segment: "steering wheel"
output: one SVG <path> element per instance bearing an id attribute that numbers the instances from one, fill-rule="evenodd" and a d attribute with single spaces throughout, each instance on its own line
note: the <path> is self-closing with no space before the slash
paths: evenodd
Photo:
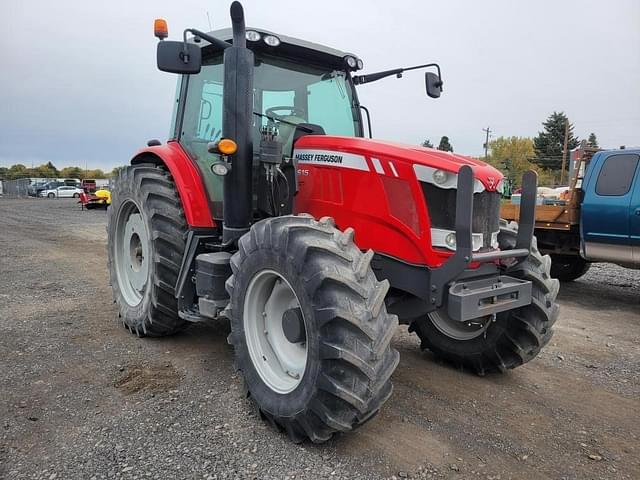
<path id="1" fill-rule="evenodd" d="M 306 112 L 304 109 L 290 106 L 275 106 L 267 109 L 265 112 L 266 115 L 271 117 L 278 121 L 282 121 L 285 117 L 290 116 L 295 116 L 301 118 L 306 118 Z M 286 115 L 282 114 L 274 113 L 277 111 L 289 111 Z"/>

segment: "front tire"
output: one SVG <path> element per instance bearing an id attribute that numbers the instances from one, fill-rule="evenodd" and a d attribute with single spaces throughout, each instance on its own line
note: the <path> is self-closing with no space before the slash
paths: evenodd
<path id="1" fill-rule="evenodd" d="M 374 416 L 393 391 L 390 377 L 398 364 L 399 353 L 389 345 L 398 322 L 396 317 L 387 313 L 384 302 L 389 282 L 378 282 L 369 265 L 373 252 L 363 254 L 353 243 L 353 230 L 339 231 L 328 217 L 318 221 L 306 216 L 285 216 L 266 219 L 257 223 L 240 239 L 238 252 L 231 259 L 232 275 L 226 284 L 231 299 L 226 314 L 231 320 L 230 342 L 234 345 L 236 366 L 244 378 L 248 395 L 257 406 L 261 415 L 273 425 L 287 432 L 294 442 L 300 442 L 308 438 L 317 443 L 325 442 L 336 432 L 350 431 Z M 294 334 L 283 334 L 294 347 L 282 341 L 286 312 L 299 308 L 299 326 Z"/>
<path id="2" fill-rule="evenodd" d="M 551 260 L 548 255 L 542 255 L 537 248 L 537 243 L 534 236 L 530 256 L 523 262 L 502 269 L 505 274 L 532 282 L 532 304 L 517 309 L 498 313 L 495 319 L 479 319 L 475 322 L 464 322 L 446 321 L 445 314 L 442 310 L 414 321 L 409 328 L 421 338 L 421 348 L 430 350 L 437 356 L 458 367 L 465 367 L 481 375 L 495 371 L 504 372 L 524 364 L 535 358 L 552 337 L 553 331 L 552 327 L 560 311 L 555 299 L 559 290 L 559 281 L 550 277 Z M 499 237 L 501 250 L 513 249 L 516 243 L 517 225 L 504 222 L 501 226 Z"/>
<path id="3" fill-rule="evenodd" d="M 589 269 L 591 264 L 578 255 L 551 255 L 552 262 L 551 267 L 551 276 L 563 282 L 568 282 L 576 280 L 586 274 Z"/>
<path id="4" fill-rule="evenodd" d="M 112 206 L 108 210 L 108 264 L 114 300 L 118 304 L 120 317 L 126 329 L 139 336 L 166 336 L 182 330 L 188 323 L 178 316 L 175 288 L 185 247 L 187 227 L 181 202 L 171 176 L 163 167 L 152 164 L 139 164 L 120 169 L 112 193 Z"/>
<path id="5" fill-rule="evenodd" d="M 56 195 L 54 193 L 50 193 L 47 195 L 49 199 L 51 199 L 55 198 Z"/>

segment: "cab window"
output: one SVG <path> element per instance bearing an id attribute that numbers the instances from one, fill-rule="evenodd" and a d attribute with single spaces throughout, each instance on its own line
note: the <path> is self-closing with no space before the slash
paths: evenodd
<path id="1" fill-rule="evenodd" d="M 351 136 L 355 136 L 356 132 L 355 127 L 355 121 L 350 100 L 348 97 L 343 73 L 340 74 L 336 72 L 333 76 L 309 85 L 307 88 L 308 94 L 308 100 L 309 122 L 315 124 L 321 125 L 327 134 Z"/>
<path id="2" fill-rule="evenodd" d="M 639 156 L 634 154 L 623 154 L 621 155 L 613 155 L 606 158 L 597 179 L 596 188 L 596 194 L 603 196 L 624 196 L 629 192 L 634 179 L 639 160 Z"/>
<path id="3" fill-rule="evenodd" d="M 183 79 L 188 82 L 182 127 L 179 137 L 183 147 L 196 162 L 201 172 L 209 197 L 213 216 L 218 219 L 222 218 L 223 184 L 222 177 L 212 174 L 210 169 L 213 162 L 218 161 L 218 157 L 207 152 L 207 143 L 219 140 L 222 134 L 223 90 L 223 74 L 222 55 L 213 58 L 205 59 L 200 73 Z"/>
<path id="4" fill-rule="evenodd" d="M 258 125 L 274 125 L 278 130 L 280 140 L 283 144 L 283 154 L 291 155 L 295 126 L 301 123 L 311 123 L 320 126 L 327 135 L 362 136 L 360 125 L 359 111 L 354 102 L 353 91 L 346 72 L 327 67 L 299 63 L 290 59 L 258 54 L 254 74 L 255 110 L 271 118 L 260 117 Z M 254 131 L 254 151 L 259 140 L 259 131 Z"/>

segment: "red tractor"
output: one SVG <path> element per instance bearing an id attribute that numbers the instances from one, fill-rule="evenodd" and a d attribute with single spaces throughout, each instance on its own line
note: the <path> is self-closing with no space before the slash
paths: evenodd
<path id="1" fill-rule="evenodd" d="M 413 69 L 426 69 L 426 94 L 439 98 L 443 86 L 439 66 L 434 64 L 361 75 L 362 60 L 352 54 L 260 29 L 245 29 L 243 7 L 236 1 L 231 6 L 232 29 L 206 33 L 187 28 L 183 41 L 166 41 L 166 22 L 156 21 L 158 69 L 180 74 L 170 139 L 165 145 L 154 139 L 121 170 L 113 188 L 108 229 L 110 278 L 123 325 L 138 336 L 162 336 L 177 333 L 192 323 L 225 316 L 230 321 L 236 366 L 244 378 L 249 395 L 267 420 L 287 432 L 294 441 L 324 442 L 336 432 L 350 431 L 374 416 L 392 393 L 391 378 L 400 356 L 390 343 L 399 322 L 407 325 L 430 351 L 448 361 L 481 374 L 514 368 L 533 359 L 550 339 L 557 314 L 558 281 L 549 278 L 550 258 L 539 253 L 533 236 L 536 176 L 532 171 L 524 176 L 519 230 L 499 219 L 502 173 L 479 161 L 446 152 L 367 139 L 364 124 L 356 87 Z"/>

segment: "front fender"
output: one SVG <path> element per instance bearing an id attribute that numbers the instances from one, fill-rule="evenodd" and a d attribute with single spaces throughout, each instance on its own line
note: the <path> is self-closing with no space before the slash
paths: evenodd
<path id="1" fill-rule="evenodd" d="M 143 148 L 131 159 L 131 165 L 143 163 L 154 163 L 164 165 L 169 171 L 172 176 L 179 194 L 187 222 L 190 227 L 211 228 L 216 225 L 212 217 L 204 184 L 199 170 L 177 141 L 170 141 L 165 144 Z"/>

